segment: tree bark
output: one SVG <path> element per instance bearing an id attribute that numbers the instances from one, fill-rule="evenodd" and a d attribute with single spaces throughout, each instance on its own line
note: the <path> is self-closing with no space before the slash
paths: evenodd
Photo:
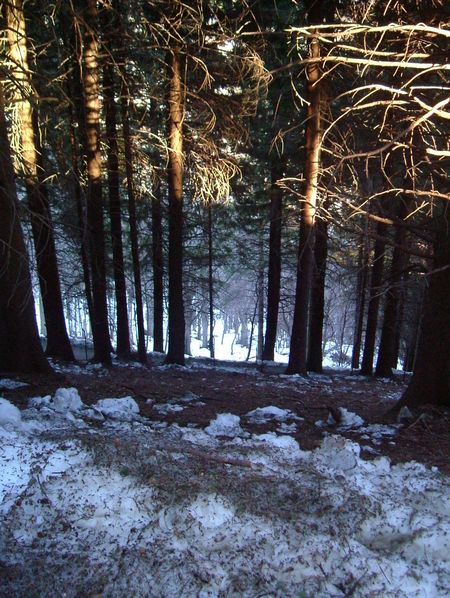
<path id="1" fill-rule="evenodd" d="M 312 286 L 311 297 L 309 343 L 307 365 L 307 369 L 314 372 L 322 373 L 323 369 L 323 330 L 325 307 L 325 286 L 326 270 L 328 250 L 328 226 L 326 220 L 320 219 L 317 225 L 315 238 L 314 253 L 315 271 Z"/>
<path id="2" fill-rule="evenodd" d="M 368 310 L 367 316 L 363 355 L 361 367 L 361 374 L 371 376 L 373 372 L 373 362 L 374 358 L 377 329 L 379 305 L 381 296 L 384 265 L 385 245 L 384 239 L 386 224 L 379 222 L 377 226 L 377 237 L 375 241 L 369 293 Z"/>
<path id="3" fill-rule="evenodd" d="M 389 285 L 386 293 L 383 324 L 382 328 L 378 355 L 375 372 L 375 375 L 381 377 L 388 377 L 392 376 L 392 369 L 396 360 L 398 332 L 400 310 L 401 284 L 408 259 L 408 255 L 403 249 L 406 238 L 406 228 L 401 226 L 397 226 L 395 232 L 395 243 L 392 256 L 392 261 L 388 283 Z M 399 219 L 404 219 L 408 213 L 408 204 L 404 201 L 400 207 L 398 215 Z"/>
<path id="4" fill-rule="evenodd" d="M 351 365 L 352 369 L 359 369 L 363 330 L 366 296 L 368 272 L 368 258 L 367 239 L 365 235 L 361 240 L 358 250 L 358 270 L 357 277 L 356 300 L 355 325 Z"/>
<path id="5" fill-rule="evenodd" d="M 114 89 L 114 68 L 108 61 L 103 67 L 103 85 L 107 148 L 107 164 L 111 236 L 116 305 L 117 331 L 117 342 L 116 351 L 119 358 L 130 358 L 130 340 L 124 263 L 122 233 L 122 213 L 120 195 L 118 146 L 117 139 L 117 112 Z"/>
<path id="6" fill-rule="evenodd" d="M 138 334 L 138 355 L 141 363 L 147 363 L 147 357 L 145 335 L 141 270 L 139 252 L 139 244 L 136 211 L 136 205 L 133 166 L 133 155 L 130 130 L 129 117 L 129 103 L 130 99 L 129 90 L 126 80 L 126 74 L 122 71 L 121 113 L 124 147 L 127 188 L 130 234 L 133 268 L 136 308 L 136 314 Z M 161 346 L 162 344 L 162 320 L 161 322 Z"/>
<path id="7" fill-rule="evenodd" d="M 283 194 L 281 189 L 277 183 L 283 175 L 283 166 L 272 157 L 271 166 L 270 216 L 269 249 L 269 258 L 268 275 L 266 328 L 262 356 L 262 360 L 273 361 L 276 341 L 280 298 L 281 256 L 282 205 Z"/>
<path id="8" fill-rule="evenodd" d="M 321 141 L 321 98 L 320 81 L 321 71 L 319 63 L 308 64 L 306 69 L 307 87 L 309 102 L 307 114 L 306 131 L 305 188 L 305 198 L 301 208 L 301 218 L 294 314 L 289 359 L 287 370 L 287 374 L 307 374 L 308 321 L 310 297 L 313 268 L 313 252 L 315 232 L 315 223 L 320 165 Z M 311 58 L 320 58 L 320 45 L 317 37 L 313 37 L 310 42 L 309 54 Z"/>
<path id="9" fill-rule="evenodd" d="M 409 406 L 415 407 L 429 403 L 444 407 L 450 407 L 450 211 L 448 205 L 441 208 L 445 215 L 440 217 L 439 229 L 436 233 L 434 244 L 434 258 L 433 269 L 428 278 L 429 285 L 424 305 L 421 334 L 418 347 L 414 371 L 411 381 L 400 402 Z"/>
<path id="10" fill-rule="evenodd" d="M 164 316 L 164 269 L 163 246 L 162 208 L 161 200 L 161 185 L 159 184 L 154 186 L 151 201 L 152 223 L 152 260 L 153 282 L 153 321 L 154 335 L 153 350 L 159 352 L 164 352 L 164 332 L 163 328 Z"/>
<path id="11" fill-rule="evenodd" d="M 207 205 L 208 225 L 208 287 L 209 309 L 209 346 L 210 356 L 213 360 L 215 357 L 214 334 L 214 291 L 213 268 L 213 228 L 212 205 L 210 200 Z"/>
<path id="12" fill-rule="evenodd" d="M 103 217 L 103 207 L 100 140 L 100 108 L 98 74 L 98 52 L 97 13 L 96 0 L 84 0 L 83 4 L 84 8 L 83 15 L 85 25 L 83 55 L 83 89 L 86 120 L 85 124 L 86 130 L 85 148 L 87 168 L 87 216 L 90 250 L 92 280 L 93 310 L 94 318 L 92 324 L 92 328 L 94 347 L 94 360 L 102 362 L 108 365 L 111 361 L 110 349 L 111 345 L 109 333 L 105 260 L 105 247 Z"/>
<path id="13" fill-rule="evenodd" d="M 49 356 L 73 362 L 74 356 L 66 328 L 52 221 L 51 217 L 40 143 L 39 128 L 37 111 L 33 109 L 30 99 L 33 92 L 28 57 L 25 19 L 22 0 L 11 0 L 6 7 L 10 53 L 15 69 L 14 76 L 19 93 L 17 97 L 20 122 L 22 147 L 21 156 L 30 214 L 32 233 L 35 250 L 40 289 L 43 305 L 47 335 L 46 352 Z"/>
<path id="14" fill-rule="evenodd" d="M 168 147 L 169 151 L 168 164 L 169 226 L 169 282 L 168 349 L 166 363 L 175 363 L 184 366 L 184 348 L 185 324 L 183 298 L 183 141 L 184 95 L 181 78 L 181 58 L 179 49 L 175 48 L 168 52 L 167 58 L 169 81 L 168 104 Z"/>
<path id="15" fill-rule="evenodd" d="M 28 260 L 20 222 L 14 177 L 14 172 L 7 132 L 4 108 L 3 88 L 0 80 L 0 370 L 11 372 L 33 372 L 48 373 L 52 371 L 44 355 L 39 337 L 34 308 L 34 304 Z"/>

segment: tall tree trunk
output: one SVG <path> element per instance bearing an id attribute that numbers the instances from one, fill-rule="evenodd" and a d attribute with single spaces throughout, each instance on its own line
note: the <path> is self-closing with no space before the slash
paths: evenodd
<path id="1" fill-rule="evenodd" d="M 397 346 L 400 302 L 401 294 L 401 283 L 407 263 L 408 257 L 404 247 L 406 236 L 406 229 L 402 226 L 397 226 L 395 232 L 395 243 L 392 256 L 392 260 L 385 301 L 384 316 L 379 349 L 375 372 L 375 376 L 387 377 L 391 376 L 397 350 Z M 408 206 L 407 202 L 403 201 L 398 212 L 398 217 L 403 220 L 408 215 Z"/>
<path id="2" fill-rule="evenodd" d="M 365 234 L 360 242 L 358 250 L 358 271 L 357 276 L 356 299 L 355 322 L 351 367 L 355 370 L 359 368 L 361 349 L 363 331 L 365 308 L 368 273 L 368 257 L 367 238 Z"/>
<path id="3" fill-rule="evenodd" d="M 378 319 L 378 314 L 381 295 L 384 265 L 385 247 L 385 243 L 382 239 L 384 235 L 386 226 L 384 223 L 379 222 L 377 225 L 377 236 L 374 246 L 373 262 L 371 272 L 369 296 L 364 347 L 361 369 L 361 374 L 371 376 L 373 372 L 373 364 L 375 349 Z"/>
<path id="4" fill-rule="evenodd" d="M 278 162 L 272 156 L 271 165 L 270 215 L 269 251 L 269 255 L 267 299 L 267 307 L 266 328 L 262 356 L 262 360 L 273 361 L 276 341 L 280 295 L 281 259 L 282 203 L 283 195 L 282 190 L 278 184 L 279 179 L 283 176 L 283 165 Z"/>
<path id="5" fill-rule="evenodd" d="M 173 363 L 184 365 L 184 344 L 185 329 L 183 297 L 183 141 L 184 95 L 181 78 L 181 60 L 179 48 L 175 48 L 168 52 L 167 58 L 169 82 L 168 103 L 168 147 L 169 151 L 168 162 L 169 226 L 169 302 L 168 325 L 168 351 L 165 363 Z"/>
<path id="6" fill-rule="evenodd" d="M 130 354 L 130 340 L 127 301 L 123 251 L 120 190 L 119 177 L 119 162 L 117 136 L 117 113 L 114 89 L 115 87 L 114 67 L 108 61 L 103 67 L 103 91 L 104 97 L 107 149 L 107 162 L 110 222 L 113 263 L 113 269 L 115 288 L 117 328 L 117 344 L 116 351 L 119 358 L 128 358 Z"/>
<path id="7" fill-rule="evenodd" d="M 209 346 L 210 356 L 213 360 L 215 357 L 214 334 L 214 292 L 213 269 L 213 228 L 212 205 L 210 200 L 207 205 L 208 223 L 208 287 L 209 309 Z"/>
<path id="8" fill-rule="evenodd" d="M 11 58 L 15 66 L 14 76 L 19 94 L 17 98 L 18 102 L 21 133 L 22 149 L 21 154 L 27 194 L 40 288 L 43 304 L 47 334 L 46 355 L 73 362 L 74 356 L 67 332 L 64 314 L 55 244 L 42 158 L 42 149 L 39 142 L 39 128 L 37 111 L 32 108 L 30 98 L 33 92 L 27 50 L 27 41 L 22 0 L 12 0 L 7 5 L 7 13 L 8 35 Z"/>
<path id="9" fill-rule="evenodd" d="M 320 165 L 321 137 L 321 98 L 320 81 L 321 71 L 319 63 L 315 62 L 307 65 L 306 71 L 308 96 L 309 102 L 307 114 L 306 131 L 305 188 L 305 198 L 301 208 L 301 218 L 294 314 L 289 359 L 287 370 L 287 374 L 307 374 L 308 320 L 311 286 L 313 267 L 313 253 L 315 230 L 315 223 Z M 309 44 L 309 54 L 311 58 L 320 58 L 320 46 L 318 38 L 313 36 Z"/>
<path id="10" fill-rule="evenodd" d="M 153 303 L 154 351 L 160 352 L 164 352 L 164 334 L 163 330 L 164 314 L 164 284 L 163 286 L 164 274 L 163 243 L 162 210 L 161 199 L 161 185 L 159 184 L 154 186 L 151 202 L 152 222 L 152 260 L 153 282 Z"/>
<path id="11" fill-rule="evenodd" d="M 328 247 L 328 226 L 326 220 L 320 219 L 317 225 L 315 239 L 314 252 L 315 272 L 312 286 L 309 333 L 309 345 L 308 352 L 307 369 L 315 372 L 322 373 L 323 369 L 323 330 L 325 307 L 325 283 Z"/>
<path id="12" fill-rule="evenodd" d="M 13 169 L 5 119 L 3 88 L 0 80 L 0 370 L 14 372 L 37 372 L 48 373 L 52 371 L 44 355 L 39 337 L 34 308 L 34 304 L 28 260 L 20 222 Z"/>
<path id="13" fill-rule="evenodd" d="M 428 278 L 428 290 L 424 304 L 422 328 L 414 371 L 411 381 L 401 400 L 400 404 L 406 404 L 414 407 L 428 403 L 446 407 L 450 407 L 450 210 L 448 205 L 441 207 L 443 212 L 436 224 L 440 227 L 436 233 L 434 244 L 434 260 L 433 269 Z"/>
<path id="14" fill-rule="evenodd" d="M 130 100 L 129 89 L 126 80 L 126 74 L 122 71 L 121 109 L 121 113 L 124 147 L 127 187 L 130 236 L 134 279 L 136 310 L 136 314 L 138 334 L 138 355 L 141 363 L 146 363 L 147 359 L 145 336 L 142 284 L 139 251 L 139 244 L 137 222 L 133 166 L 133 155 L 130 130 L 129 117 L 129 104 Z M 162 346 L 162 319 L 161 321 L 161 348 Z"/>
<path id="15" fill-rule="evenodd" d="M 87 217 L 90 249 L 92 280 L 93 308 L 94 318 L 92 324 L 92 329 L 94 345 L 94 360 L 107 364 L 111 363 L 110 349 L 111 345 L 109 333 L 105 260 L 105 246 L 103 216 L 103 204 L 101 170 L 100 131 L 100 108 L 98 74 L 98 54 L 97 11 L 96 0 L 83 0 L 84 11 L 83 16 L 85 25 L 83 55 L 83 86 L 86 132 L 85 147 L 87 170 Z"/>

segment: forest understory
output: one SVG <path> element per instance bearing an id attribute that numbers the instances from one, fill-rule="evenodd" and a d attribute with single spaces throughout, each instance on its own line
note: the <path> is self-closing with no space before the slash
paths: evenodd
<path id="1" fill-rule="evenodd" d="M 302 419 L 290 434 L 304 451 L 318 448 L 326 434 L 339 434 L 361 444 L 363 458 L 371 459 L 386 454 L 394 464 L 415 461 L 431 466 L 437 466 L 441 472 L 450 475 L 449 439 L 450 435 L 450 412 L 430 404 L 412 412 L 399 423 L 399 415 L 395 408 L 409 381 L 410 375 L 398 372 L 392 379 L 379 379 L 362 376 L 347 370 L 326 370 L 323 375 L 312 374 L 308 377 L 283 375 L 283 365 L 268 363 L 262 367 L 254 364 L 231 362 L 213 367 L 211 360 L 191 358 L 188 367 L 156 365 L 142 366 L 137 364 L 117 365 L 107 368 L 87 364 L 77 366 L 54 363 L 56 375 L 21 375 L 19 379 L 29 385 L 14 390 L 2 389 L 2 395 L 20 409 L 26 407 L 31 397 L 51 395 L 60 387 L 76 387 L 84 404 L 90 405 L 103 398 L 131 396 L 139 405 L 140 415 L 150 420 L 204 428 L 220 413 L 230 413 L 241 417 L 242 426 L 250 433 L 276 432 L 280 422 L 274 420 L 256 424 L 246 421 L 242 416 L 252 410 L 272 406 L 289 410 Z M 364 421 L 364 426 L 333 421 L 341 408 L 360 416 Z M 364 429 L 366 425 L 393 427 L 390 433 L 367 435 Z M 153 364 L 161 363 L 161 355 L 153 354 Z M 182 399 L 192 397 L 191 401 Z"/>

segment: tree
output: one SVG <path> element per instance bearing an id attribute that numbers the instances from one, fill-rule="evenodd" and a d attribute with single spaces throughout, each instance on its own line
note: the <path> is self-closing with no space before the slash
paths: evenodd
<path id="1" fill-rule="evenodd" d="M 168 348 L 166 363 L 176 363 L 184 366 L 185 329 L 183 295 L 183 131 L 184 109 L 184 94 L 181 77 L 181 57 L 180 48 L 176 46 L 167 52 L 167 60 L 169 84 L 167 101 L 168 107 L 168 171 L 169 219 L 169 290 L 168 294 L 169 302 Z"/>
<path id="2" fill-rule="evenodd" d="M 87 183 L 87 217 L 92 281 L 93 315 L 92 329 L 94 345 L 94 359 L 107 364 L 111 363 L 110 349 L 111 345 L 109 333 L 106 290 L 105 249 L 103 215 L 102 172 L 102 165 L 100 145 L 100 110 L 99 87 L 98 58 L 98 32 L 96 0 L 82 0 L 82 17 L 81 21 L 84 25 L 83 54 L 83 72 L 82 87 L 85 117 L 83 142 L 86 159 Z"/>
<path id="3" fill-rule="evenodd" d="M 27 37 L 22 0 L 12 0 L 6 4 L 8 35 L 11 60 L 14 66 L 14 84 L 18 90 L 15 94 L 18 106 L 21 136 L 21 158 L 30 215 L 40 288 L 44 311 L 47 335 L 46 352 L 49 356 L 73 362 L 74 357 L 66 329 L 54 237 L 44 170 L 37 109 L 33 108 L 31 97 L 33 93 L 30 65 L 28 59 Z"/>
<path id="4" fill-rule="evenodd" d="M 31 372 L 48 373 L 52 371 L 44 355 L 40 341 L 36 322 L 29 266 L 20 221 L 18 204 L 14 179 L 14 173 L 6 125 L 3 87 L 0 80 L 0 369 L 9 372 Z"/>

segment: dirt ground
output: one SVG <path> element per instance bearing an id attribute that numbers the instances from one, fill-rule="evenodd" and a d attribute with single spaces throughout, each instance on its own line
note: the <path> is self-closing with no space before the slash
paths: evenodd
<path id="1" fill-rule="evenodd" d="M 325 433 L 335 433 L 337 426 L 332 424 L 317 427 L 316 421 L 326 422 L 331 410 L 342 407 L 361 416 L 366 423 L 397 424 L 396 416 L 390 412 L 407 384 L 408 378 L 400 375 L 391 380 L 368 379 L 346 372 L 327 371 L 324 376 L 312 376 L 307 379 L 283 375 L 281 367 L 267 367 L 262 371 L 254 365 L 230 364 L 226 367 L 212 368 L 203 361 L 192 360 L 188 367 L 151 365 L 147 367 L 115 366 L 107 370 L 79 367 L 72 371 L 68 368 L 52 376 L 20 376 L 20 380 L 30 385 L 14 390 L 3 390 L 1 394 L 20 408 L 25 408 L 30 397 L 52 394 L 60 387 L 76 387 L 84 403 L 91 404 L 102 398 L 132 396 L 139 404 L 141 416 L 154 420 L 204 427 L 219 413 L 231 413 L 241 416 L 258 407 L 273 405 L 290 410 L 304 419 L 293 436 L 302 449 L 309 450 L 318 447 Z M 403 424 L 394 438 L 388 436 L 374 447 L 356 431 L 337 432 L 368 447 L 361 455 L 368 459 L 385 454 L 395 463 L 414 460 L 430 466 L 437 466 L 444 473 L 450 476 L 450 412 L 438 410 L 430 406 L 421 413 L 412 413 L 413 417 Z M 189 406 L 183 410 L 162 416 L 152 405 L 173 402 L 189 393 L 196 395 L 204 406 Z M 250 425 L 242 417 L 241 424 L 245 430 L 259 434 L 276 430 L 277 424 Z"/>

